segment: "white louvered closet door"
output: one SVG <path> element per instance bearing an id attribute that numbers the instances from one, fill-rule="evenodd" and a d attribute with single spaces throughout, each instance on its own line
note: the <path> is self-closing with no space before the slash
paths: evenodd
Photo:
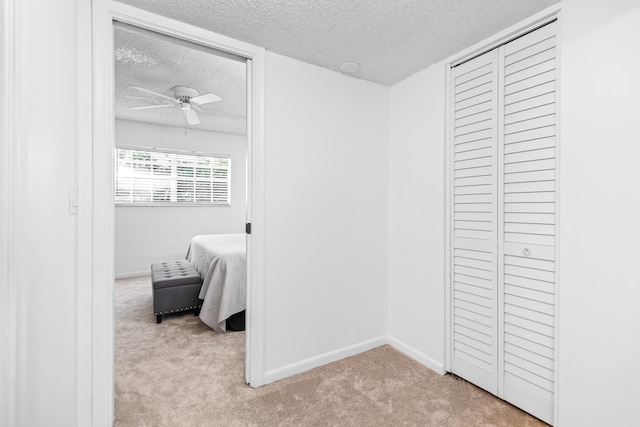
<path id="1" fill-rule="evenodd" d="M 502 182 L 500 231 L 502 236 L 499 265 L 500 273 L 499 289 L 504 295 L 501 312 L 503 328 L 500 343 L 500 358 L 503 386 L 501 396 L 506 400 L 549 423 L 553 422 L 555 340 L 556 310 L 555 303 L 556 169 L 556 23 L 551 23 L 504 45 L 503 136 L 501 147 Z"/>
<path id="2" fill-rule="evenodd" d="M 452 289 L 452 371 L 491 392 L 497 394 L 497 337 L 497 201 L 498 109 L 498 51 L 491 51 L 455 68 L 453 76 L 454 110 L 453 151 L 453 176 Z"/>
<path id="3" fill-rule="evenodd" d="M 550 23 L 452 69 L 453 109 L 451 271 L 451 371 L 549 423 L 553 423 L 556 309 L 555 305 L 556 165 L 556 23 Z"/>

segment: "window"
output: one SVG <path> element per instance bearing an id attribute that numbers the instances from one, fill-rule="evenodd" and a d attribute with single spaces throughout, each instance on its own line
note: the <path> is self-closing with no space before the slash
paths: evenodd
<path id="1" fill-rule="evenodd" d="M 210 155 L 141 148 L 124 148 L 116 148 L 115 181 L 115 205 L 230 205 L 230 158 Z"/>

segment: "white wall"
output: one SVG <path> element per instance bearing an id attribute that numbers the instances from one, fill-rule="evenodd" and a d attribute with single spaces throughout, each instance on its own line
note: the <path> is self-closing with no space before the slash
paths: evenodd
<path id="1" fill-rule="evenodd" d="M 183 258 L 192 236 L 202 234 L 243 233 L 246 216 L 246 137 L 222 133 L 208 132 L 190 128 L 185 136 L 183 128 L 120 120 L 116 120 L 115 139 L 117 145 L 165 148 L 231 156 L 231 206 L 192 206 L 146 207 L 117 206 L 115 221 L 115 277 L 140 273 L 148 273 L 150 263 Z"/>
<path id="2" fill-rule="evenodd" d="M 266 58 L 265 128 L 266 174 L 266 228 L 265 345 L 267 379 L 289 374 L 296 370 L 290 365 L 316 357 L 322 355 L 383 336 L 386 332 L 388 153 L 388 88 L 346 76 L 268 52 Z"/>
<path id="3" fill-rule="evenodd" d="M 12 367 L 13 362 L 12 358 L 13 354 L 11 348 L 14 344 L 15 335 L 12 330 L 14 327 L 11 320 L 15 318 L 16 305 L 15 296 L 11 296 L 8 286 L 9 280 L 10 226 L 9 221 L 10 187 L 10 174 L 11 162 L 9 157 L 11 143 L 7 125 L 7 120 L 11 111 L 9 94 L 11 90 L 8 83 L 8 73 L 4 66 L 9 63 L 8 32 L 12 30 L 8 20 L 9 12 L 9 2 L 1 2 L 0 7 L 0 20 L 1 24 L 0 37 L 0 87 L 0 309 L 3 313 L 0 317 L 0 332 L 3 338 L 0 342 L 0 425 L 8 425 L 13 405 L 12 394 L 14 369 Z"/>
<path id="4" fill-rule="evenodd" d="M 399 341 L 394 344 L 438 372 L 443 372 L 444 368 L 444 208 L 445 173 L 444 132 L 445 70 L 443 64 L 437 64 L 391 87 L 389 159 L 390 176 L 389 191 L 389 326 L 389 335 Z"/>
<path id="5" fill-rule="evenodd" d="M 9 58 L 15 80 L 11 82 L 14 93 L 9 105 L 9 122 L 2 123 L 13 128 L 14 133 L 9 141 L 11 191 L 8 206 L 10 235 L 8 259 L 9 283 L 2 283 L 3 289 L 6 285 L 17 304 L 8 312 L 1 313 L 14 328 L 2 333 L 3 348 L 15 362 L 11 404 L 0 423 L 4 425 L 30 426 L 41 425 L 76 425 L 78 415 L 79 387 L 77 347 L 78 320 L 77 239 L 78 216 L 69 215 L 68 194 L 70 185 L 77 183 L 77 154 L 80 144 L 90 142 L 79 138 L 79 118 L 83 113 L 76 104 L 80 97 L 78 68 L 79 64 L 78 8 L 75 0 L 62 0 L 58 2 L 42 2 L 34 0 L 6 1 L 2 6 L 13 7 L 16 30 L 14 36 L 16 58 Z"/>
<path id="6" fill-rule="evenodd" d="M 640 3 L 636 0 L 594 1 L 564 0 L 561 27 L 561 157 L 559 309 L 560 358 L 559 363 L 560 410 L 559 417 L 561 426 L 638 426 L 637 406 L 640 401 L 640 279 L 638 273 L 640 257 L 640 224 L 638 213 L 640 209 L 640 167 L 639 118 L 640 80 L 637 73 L 640 68 Z"/>

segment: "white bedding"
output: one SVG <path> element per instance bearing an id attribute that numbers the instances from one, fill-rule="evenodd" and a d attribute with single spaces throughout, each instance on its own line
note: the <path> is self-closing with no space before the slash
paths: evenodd
<path id="1" fill-rule="evenodd" d="M 203 279 L 203 283 L 200 293 L 199 298 L 204 300 L 200 313 L 201 320 L 217 332 L 222 333 L 226 332 L 226 319 L 232 315 L 246 309 L 246 234 L 220 234 L 218 235 L 201 235 L 193 237 L 187 252 L 186 259 L 191 262 Z"/>

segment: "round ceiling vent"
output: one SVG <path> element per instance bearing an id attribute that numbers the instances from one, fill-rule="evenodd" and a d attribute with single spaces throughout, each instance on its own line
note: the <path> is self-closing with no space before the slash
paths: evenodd
<path id="1" fill-rule="evenodd" d="M 356 62 L 346 62 L 342 64 L 341 63 L 340 68 L 343 73 L 351 74 L 356 72 L 360 70 L 360 66 L 361 65 Z"/>

